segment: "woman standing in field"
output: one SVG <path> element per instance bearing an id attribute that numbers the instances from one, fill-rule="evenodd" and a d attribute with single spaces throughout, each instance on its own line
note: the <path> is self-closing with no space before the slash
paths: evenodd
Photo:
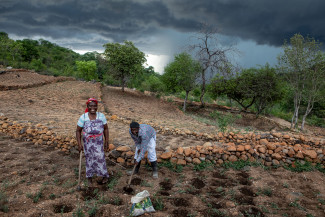
<path id="1" fill-rule="evenodd" d="M 98 105 L 98 101 L 94 98 L 90 98 L 87 102 L 87 107 L 85 113 L 82 115 L 80 117 L 77 124 L 76 134 L 76 138 L 78 146 L 80 152 L 84 150 L 86 161 L 86 176 L 88 179 L 89 187 L 92 187 L 93 182 L 92 178 L 95 174 L 102 177 L 100 183 L 104 184 L 107 183 L 109 176 L 107 170 L 105 157 L 104 150 L 108 148 L 109 134 L 108 128 L 107 121 L 103 113 L 97 112 Z M 81 141 L 82 133 L 83 137 L 84 147 L 82 146 Z"/>

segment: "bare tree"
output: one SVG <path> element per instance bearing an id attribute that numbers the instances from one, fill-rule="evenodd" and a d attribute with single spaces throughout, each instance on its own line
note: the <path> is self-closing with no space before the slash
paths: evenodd
<path id="1" fill-rule="evenodd" d="M 189 46 L 190 50 L 195 52 L 197 58 L 201 65 L 202 70 L 201 71 L 201 79 L 202 81 L 200 101 L 201 101 L 201 106 L 204 107 L 204 102 L 203 98 L 205 94 L 206 90 L 207 77 L 207 73 L 210 73 L 211 77 L 217 73 L 224 74 L 228 72 L 228 70 L 224 70 L 229 66 L 229 55 L 238 51 L 231 46 L 227 47 L 223 47 L 219 41 L 217 34 L 218 32 L 216 28 L 213 28 L 203 23 L 201 30 L 194 37 L 196 41 L 194 44 Z"/>

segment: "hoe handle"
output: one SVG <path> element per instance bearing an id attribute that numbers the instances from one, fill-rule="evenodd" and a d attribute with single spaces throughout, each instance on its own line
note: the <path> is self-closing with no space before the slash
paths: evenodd
<path id="1" fill-rule="evenodd" d="M 133 175 L 136 167 L 138 165 L 136 164 L 135 164 L 133 169 L 132 172 L 132 173 L 128 182 L 128 186 L 130 186 L 130 185 L 132 178 Z"/>
<path id="2" fill-rule="evenodd" d="M 80 186 L 81 173 L 81 169 L 82 155 L 82 151 L 80 151 L 79 164 L 79 175 L 78 182 L 78 186 Z"/>

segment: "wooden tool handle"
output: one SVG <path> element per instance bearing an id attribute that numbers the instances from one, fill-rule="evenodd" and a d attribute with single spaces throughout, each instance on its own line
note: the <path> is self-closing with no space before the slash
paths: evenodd
<path id="1" fill-rule="evenodd" d="M 130 185 L 132 178 L 133 175 L 136 167 L 137 165 L 136 163 L 132 171 L 132 173 L 128 182 L 128 187 Z M 140 163 L 140 162 L 139 161 L 139 163 Z"/>
<path id="2" fill-rule="evenodd" d="M 81 169 L 82 155 L 82 151 L 80 151 L 79 165 L 79 173 L 78 186 L 80 186 L 81 173 Z"/>

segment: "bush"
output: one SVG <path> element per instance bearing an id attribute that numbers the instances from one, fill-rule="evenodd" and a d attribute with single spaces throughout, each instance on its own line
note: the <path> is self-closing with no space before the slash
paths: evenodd
<path id="1" fill-rule="evenodd" d="M 325 120 L 324 118 L 320 118 L 315 115 L 311 116 L 309 119 L 307 116 L 307 123 L 311 125 L 317 126 L 325 128 Z"/>
<path id="2" fill-rule="evenodd" d="M 146 80 L 141 83 L 141 89 L 147 90 L 153 92 L 163 92 L 165 89 L 165 87 L 163 83 L 158 77 L 154 75 L 150 75 Z"/>
<path id="3" fill-rule="evenodd" d="M 29 67 L 31 69 L 33 69 L 37 72 L 44 71 L 46 68 L 46 66 L 42 63 L 40 59 L 33 59 L 30 64 Z"/>
<path id="4" fill-rule="evenodd" d="M 241 116 L 239 115 L 235 116 L 231 114 L 228 113 L 224 114 L 220 112 L 216 111 L 215 111 L 211 113 L 210 112 L 210 116 L 215 119 L 216 119 L 217 124 L 220 129 L 220 131 L 224 132 L 226 131 L 228 126 L 232 126 L 237 119 L 241 118 Z"/>

